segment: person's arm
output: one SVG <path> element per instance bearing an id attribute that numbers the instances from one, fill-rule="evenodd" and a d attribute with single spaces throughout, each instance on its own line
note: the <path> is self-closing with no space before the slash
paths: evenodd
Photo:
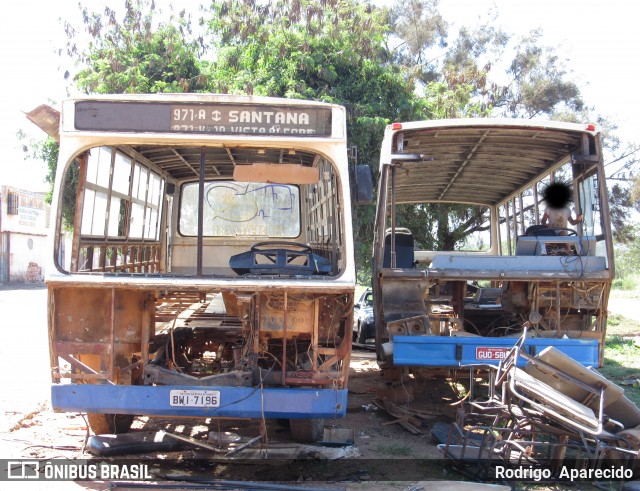
<path id="1" fill-rule="evenodd" d="M 573 219 L 571 214 L 569 214 L 568 219 L 568 220 L 572 225 L 576 225 L 578 223 L 582 222 L 583 218 L 584 217 L 580 214 L 578 214 L 574 220 L 574 217 Z"/>
<path id="2" fill-rule="evenodd" d="M 547 225 L 548 223 L 549 215 L 547 211 L 545 210 L 541 219 L 541 224 L 543 225 Z"/>

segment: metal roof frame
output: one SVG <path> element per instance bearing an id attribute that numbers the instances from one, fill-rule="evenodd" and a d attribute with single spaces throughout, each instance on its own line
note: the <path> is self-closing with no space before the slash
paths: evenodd
<path id="1" fill-rule="evenodd" d="M 596 135 L 596 131 L 579 124 L 508 119 L 459 119 L 404 123 L 391 131 L 392 147 L 389 163 L 395 166 L 395 203 L 463 203 L 495 206 L 503 203 L 516 193 L 570 161 L 593 161 L 593 149 L 590 145 L 590 135 Z"/>

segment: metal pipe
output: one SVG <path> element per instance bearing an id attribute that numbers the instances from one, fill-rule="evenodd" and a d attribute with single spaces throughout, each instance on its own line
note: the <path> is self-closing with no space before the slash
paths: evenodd
<path id="1" fill-rule="evenodd" d="M 79 168 L 78 185 L 76 195 L 76 205 L 74 219 L 70 272 L 77 272 L 79 269 L 80 242 L 82 218 L 82 213 L 84 201 L 84 190 L 86 185 L 88 158 L 90 152 L 85 152 L 77 158 Z M 58 240 L 57 248 L 60 249 L 60 243 Z M 58 220 L 62 220 L 61 211 Z"/>
<path id="2" fill-rule="evenodd" d="M 396 167 L 392 164 L 391 171 L 391 227 L 390 250 L 390 268 L 396 268 L 396 253 L 395 240 L 396 218 L 395 200 L 396 198 L 395 182 L 396 174 Z"/>
<path id="3" fill-rule="evenodd" d="M 385 165 L 382 169 L 379 181 L 379 190 L 374 229 L 373 267 L 374 276 L 382 269 L 383 263 L 383 255 L 382 250 L 384 245 L 386 222 L 386 212 L 388 204 L 387 195 L 388 178 L 389 166 Z"/>
<path id="4" fill-rule="evenodd" d="M 283 332 L 283 343 L 282 366 L 282 376 L 281 381 L 282 385 L 286 385 L 286 371 L 287 349 L 287 340 L 288 306 L 288 295 L 287 291 L 284 291 L 283 304 L 283 324 L 282 328 Z"/>
<path id="5" fill-rule="evenodd" d="M 196 272 L 197 276 L 202 276 L 203 248 L 204 208 L 204 194 L 205 172 L 205 157 L 206 153 L 204 147 L 201 147 L 200 152 L 199 175 L 198 202 L 198 218 L 197 249 L 197 259 Z"/>

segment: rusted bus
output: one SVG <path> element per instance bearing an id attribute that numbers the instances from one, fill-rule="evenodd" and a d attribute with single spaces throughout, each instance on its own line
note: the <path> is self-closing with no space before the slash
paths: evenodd
<path id="1" fill-rule="evenodd" d="M 347 385 L 350 348 L 350 333 L 347 328 L 352 310 L 351 297 L 347 294 L 333 298 L 326 295 L 279 292 L 246 294 L 237 299 L 239 315 L 230 315 L 222 309 L 208 309 L 221 294 L 203 292 L 196 295 L 178 295 L 174 292 L 159 295 L 155 292 L 109 288 L 78 289 L 67 286 L 62 288 L 50 287 L 50 293 L 53 306 L 51 324 L 52 356 L 67 361 L 68 371 L 61 371 L 59 367 L 53 373 L 54 383 L 63 378 L 89 381 L 99 379 L 115 383 L 131 383 L 131 365 L 142 366 L 138 361 L 145 358 L 145 353 L 160 356 L 163 350 L 171 350 L 169 365 L 178 367 L 181 372 L 197 377 L 206 371 L 214 373 L 214 365 L 221 371 L 247 371 L 259 384 L 259 378 L 269 371 L 267 382 L 283 376 L 289 385 L 312 385 L 343 388 Z M 200 362 L 193 366 L 193 361 L 207 355 L 218 361 L 207 369 Z M 261 354 L 252 366 L 240 363 L 251 354 Z M 256 337 L 256 348 L 247 344 L 243 346 L 245 337 Z"/>
<path id="2" fill-rule="evenodd" d="M 387 128 L 381 151 L 379 192 L 375 228 L 373 276 L 378 361 L 384 367 L 413 366 L 458 367 L 480 363 L 497 364 L 523 330 L 528 330 L 526 348 L 534 351 L 549 344 L 563 350 L 587 366 L 603 365 L 608 298 L 614 274 L 613 247 L 600 134 L 594 126 L 556 122 L 494 119 L 461 119 L 398 123 Z M 551 225 L 549 216 L 560 211 L 568 223 Z M 551 190 L 561 189 L 562 206 L 558 205 Z M 424 216 L 423 224 L 414 218 Z"/>
<path id="3" fill-rule="evenodd" d="M 81 380 L 88 373 L 94 378 L 98 378 L 121 384 L 127 376 L 119 376 L 119 370 L 125 368 L 134 363 L 133 357 L 140 357 L 143 350 L 143 335 L 150 332 L 154 311 L 153 294 L 145 291 L 132 290 L 92 288 L 57 287 L 49 286 L 49 301 L 51 306 L 50 331 L 52 358 L 60 357 L 71 365 L 73 372 L 61 373 L 59 366 L 53 373 L 54 381 L 58 381 L 62 377 L 72 378 Z M 75 360 L 82 362 L 93 370 L 80 370 Z"/>
<path id="4" fill-rule="evenodd" d="M 76 383 L 167 386 L 181 385 L 210 387 L 245 386 L 315 387 L 330 390 L 343 390 L 347 387 L 351 346 L 350 330 L 353 298 L 351 294 L 270 291 L 266 293 L 247 291 L 228 295 L 236 306 L 235 311 L 219 292 L 189 292 L 90 287 L 78 288 L 67 285 L 50 285 L 51 310 L 50 329 L 54 384 L 69 379 Z M 295 305 L 290 311 L 284 299 Z M 145 366 L 144 359 L 156 362 Z M 212 304 L 218 308 L 207 310 Z"/>
<path id="5" fill-rule="evenodd" d="M 349 175 L 347 163 L 345 110 L 339 106 L 315 102 L 251 97 L 183 94 L 179 95 L 95 97 L 64 102 L 60 136 L 60 156 L 54 201 L 55 229 L 52 233 L 52 272 L 47 279 L 50 296 L 49 326 L 54 409 L 88 411 L 92 428 L 124 431 L 134 414 L 290 418 L 298 438 L 317 440 L 321 418 L 345 416 L 355 281 Z M 251 126 L 235 120 L 241 116 L 252 120 Z"/>

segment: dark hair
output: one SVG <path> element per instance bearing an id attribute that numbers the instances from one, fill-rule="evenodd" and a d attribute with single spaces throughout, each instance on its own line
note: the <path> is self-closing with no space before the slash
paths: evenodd
<path id="1" fill-rule="evenodd" d="M 570 186 L 562 182 L 555 182 L 548 185 L 542 192 L 543 199 L 549 207 L 558 209 L 566 207 L 571 202 L 573 198 L 572 192 Z"/>

